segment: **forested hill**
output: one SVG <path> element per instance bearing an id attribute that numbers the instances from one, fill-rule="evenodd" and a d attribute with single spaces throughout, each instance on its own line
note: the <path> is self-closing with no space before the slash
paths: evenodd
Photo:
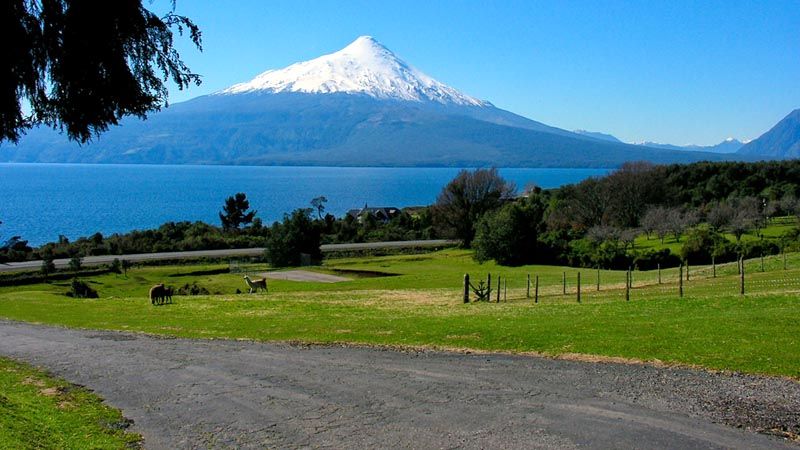
<path id="1" fill-rule="evenodd" d="M 653 175 L 659 183 L 663 183 L 675 203 L 696 206 L 712 201 L 735 197 L 756 196 L 771 200 L 777 200 L 788 194 L 800 197 L 800 160 L 791 160 L 750 163 L 740 162 L 720 162 L 714 163 L 704 162 L 686 165 L 676 164 L 657 167 Z"/>

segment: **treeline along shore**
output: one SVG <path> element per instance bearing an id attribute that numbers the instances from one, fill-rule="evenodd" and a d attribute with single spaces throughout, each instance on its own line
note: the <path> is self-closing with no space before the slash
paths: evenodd
<path id="1" fill-rule="evenodd" d="M 266 259 L 275 265 L 298 265 L 302 254 L 319 260 L 321 244 L 457 238 L 464 247 L 474 247 L 477 260 L 493 260 L 506 265 L 537 263 L 585 267 L 646 269 L 675 266 L 686 260 L 696 263 L 733 261 L 739 257 L 751 257 L 800 249 L 800 160 L 753 162 L 704 162 L 689 164 L 657 165 L 641 162 L 629 162 L 607 175 L 548 190 L 532 186 L 518 188 L 505 181 L 495 169 L 464 170 L 445 186 L 434 205 L 403 209 L 384 206 L 354 209 L 340 218 L 325 213 L 326 197 L 313 198 L 307 207 L 287 213 L 282 220 L 267 226 L 250 207 L 244 192 L 226 199 L 220 213 L 220 225 L 198 222 L 168 222 L 155 229 L 108 235 L 96 234 L 71 241 L 64 237 L 34 249 L 21 236 L 7 237 L 0 250 L 0 262 L 63 258 L 79 259 L 85 256 L 239 248 L 266 247 Z"/>

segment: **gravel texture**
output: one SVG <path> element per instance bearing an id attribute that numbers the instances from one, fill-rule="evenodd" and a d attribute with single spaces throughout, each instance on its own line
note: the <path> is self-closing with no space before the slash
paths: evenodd
<path id="1" fill-rule="evenodd" d="M 800 383 L 785 379 L 626 364 L 575 361 L 510 355 L 406 351 L 339 346 L 311 346 L 238 341 L 169 339 L 137 334 L 67 329 L 0 320 L 0 354 L 36 364 L 72 382 L 88 386 L 134 421 L 133 431 L 143 433 L 146 448 L 261 448 L 265 447 L 396 448 L 800 448 L 790 437 L 800 432 Z"/>

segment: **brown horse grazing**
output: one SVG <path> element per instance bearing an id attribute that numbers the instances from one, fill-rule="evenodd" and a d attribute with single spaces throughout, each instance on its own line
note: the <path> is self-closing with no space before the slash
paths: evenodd
<path id="1" fill-rule="evenodd" d="M 174 288 L 171 286 L 167 286 L 164 290 L 164 297 L 165 303 L 172 303 L 172 297 L 174 293 Z"/>
<path id="2" fill-rule="evenodd" d="M 161 304 L 166 296 L 166 290 L 165 285 L 162 283 L 153 286 L 149 291 L 149 295 L 151 302 L 154 306 L 156 304 Z"/>

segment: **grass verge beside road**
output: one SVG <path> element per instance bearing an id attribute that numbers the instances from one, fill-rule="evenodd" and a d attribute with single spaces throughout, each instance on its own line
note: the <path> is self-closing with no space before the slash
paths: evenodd
<path id="1" fill-rule="evenodd" d="M 142 436 L 124 431 L 129 424 L 118 411 L 103 404 L 101 399 L 86 389 L 48 376 L 44 373 L 27 365 L 0 358 L 0 448 L 15 449 L 97 449 L 102 448 L 115 449 L 138 448 Z"/>

